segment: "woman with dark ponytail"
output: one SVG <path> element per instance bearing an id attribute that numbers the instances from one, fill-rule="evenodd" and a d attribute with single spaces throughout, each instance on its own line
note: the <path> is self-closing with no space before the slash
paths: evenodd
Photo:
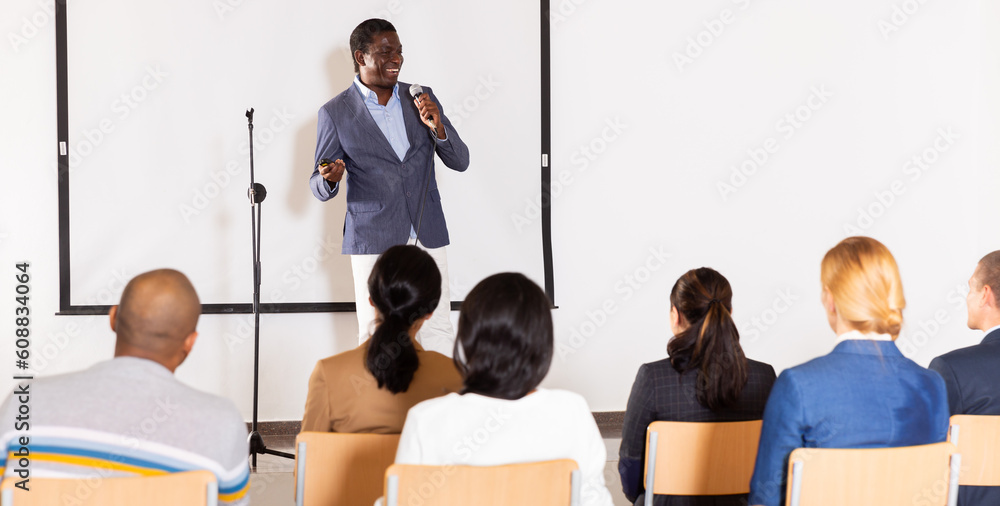
<path id="1" fill-rule="evenodd" d="M 421 401 L 461 390 L 463 381 L 451 358 L 435 352 L 424 351 L 414 336 L 436 307 L 441 294 L 441 275 L 432 257 L 418 247 L 401 245 L 390 248 L 379 257 L 368 280 L 370 302 L 376 313 L 376 326 L 370 338 L 355 349 L 319 361 L 311 376 L 301 431 L 365 432 L 370 433 L 400 433 L 409 408 Z"/>
<path id="2" fill-rule="evenodd" d="M 670 323 L 674 336 L 666 345 L 669 358 L 641 366 L 632 388 L 625 415 L 620 450 L 619 469 L 624 493 L 629 500 L 638 505 L 644 502 L 643 473 L 647 425 L 655 421 L 717 422 L 754 420 L 761 419 L 770 390 L 775 380 L 775 371 L 770 365 L 746 359 L 739 342 L 739 333 L 732 316 L 732 290 L 726 278 L 713 269 L 705 267 L 688 271 L 677 280 L 670 293 Z M 678 496 L 657 496 L 654 502 L 657 506 L 670 505 L 728 506 L 747 505 L 747 499 L 745 495 L 688 497 Z"/>

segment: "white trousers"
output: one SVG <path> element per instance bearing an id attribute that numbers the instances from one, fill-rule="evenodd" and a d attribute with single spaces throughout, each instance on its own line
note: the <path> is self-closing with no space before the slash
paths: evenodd
<path id="1" fill-rule="evenodd" d="M 421 244 L 417 246 L 426 251 L 435 260 L 442 278 L 441 298 L 430 319 L 424 323 L 416 337 L 425 350 L 437 351 L 447 356 L 452 356 L 455 334 L 450 315 L 451 309 L 446 247 L 427 249 Z M 359 344 L 368 339 L 374 329 L 375 310 L 371 303 L 368 288 L 368 279 L 379 255 L 351 255 L 359 329 Z M 415 240 L 411 238 L 407 243 L 412 245 Z"/>

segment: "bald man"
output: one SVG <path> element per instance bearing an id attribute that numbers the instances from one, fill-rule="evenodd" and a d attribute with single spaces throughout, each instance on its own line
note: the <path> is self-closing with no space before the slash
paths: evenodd
<path id="1" fill-rule="evenodd" d="M 985 335 L 980 344 L 952 351 L 934 359 L 929 365 L 930 369 L 937 371 L 945 381 L 951 414 L 990 415 L 1000 415 L 1000 251 L 994 251 L 981 258 L 969 280 L 969 293 L 967 297 L 967 324 L 970 329 L 983 331 Z M 961 486 L 958 502 L 961 506 L 1000 506 L 1000 487 L 983 487 Z"/>
<path id="2" fill-rule="evenodd" d="M 199 469 L 211 470 L 218 478 L 221 504 L 246 505 L 249 477 L 247 431 L 245 422 L 231 401 L 193 389 L 179 382 L 173 374 L 193 349 L 197 336 L 196 327 L 202 306 L 190 281 L 179 271 L 164 269 L 144 273 L 131 280 L 125 288 L 119 305 L 110 309 L 111 328 L 116 334 L 115 358 L 78 372 L 21 383 L 0 408 L 0 423 L 11 429 L 25 397 L 30 408 L 30 427 L 7 432 L 1 436 L 8 455 L 26 445 L 30 454 L 30 477 L 78 475 L 82 477 L 134 476 Z M 6 477 L 24 478 L 19 475 L 19 457 L 4 462 Z M 85 479 L 80 494 L 86 494 L 86 485 L 100 482 Z M 22 436 L 31 440 L 24 446 Z"/>

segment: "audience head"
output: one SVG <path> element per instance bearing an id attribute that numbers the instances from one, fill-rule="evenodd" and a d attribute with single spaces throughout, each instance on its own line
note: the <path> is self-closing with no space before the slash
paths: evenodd
<path id="1" fill-rule="evenodd" d="M 968 320 L 967 324 L 971 329 L 986 330 L 1000 324 L 1000 251 L 994 251 L 983 257 L 979 262 L 969 282 L 970 291 L 967 297 Z"/>
<path id="2" fill-rule="evenodd" d="M 553 325 L 548 297 L 536 284 L 520 273 L 500 273 L 487 278 L 476 285 L 463 302 L 459 319 L 453 359 L 464 378 L 464 393 L 474 393 L 491 397 L 511 400 L 521 398 L 535 389 L 548 372 L 553 354 Z"/>
<path id="3" fill-rule="evenodd" d="M 697 369 L 696 395 L 700 404 L 712 410 L 729 406 L 738 399 L 747 381 L 747 361 L 739 343 L 739 334 L 732 316 L 732 289 L 727 279 L 715 270 L 705 267 L 688 271 L 677 280 L 670 293 L 670 307 L 671 325 L 675 335 L 668 343 L 668 352 L 673 367 L 681 373 Z"/>
<path id="4" fill-rule="evenodd" d="M 436 264 L 430 255 L 416 246 L 398 245 L 388 249 L 378 258 L 368 279 L 368 286 L 371 303 L 376 310 L 376 327 L 370 339 L 366 360 L 366 368 L 373 374 L 380 388 L 384 387 L 394 393 L 405 392 L 408 388 L 419 363 L 413 339 L 416 332 L 437 306 L 441 295 L 441 275 Z"/>
<path id="5" fill-rule="evenodd" d="M 850 237 L 843 240 L 825 254 L 821 266 L 821 281 L 823 288 L 823 302 L 831 328 L 840 333 L 850 330 L 857 330 L 863 333 L 889 334 L 895 340 L 901 329 L 903 320 L 902 313 L 905 303 L 899 271 L 893 256 L 883 244 L 869 237 Z"/>
<path id="6" fill-rule="evenodd" d="M 376 35 L 387 32 L 395 34 L 396 30 L 393 24 L 387 20 L 376 18 L 372 18 L 361 22 L 352 32 L 349 40 L 350 48 L 354 62 L 354 69 L 357 74 L 360 70 L 360 66 L 358 62 L 359 54 L 363 56 L 369 54 L 371 46 Z"/>
<path id="7" fill-rule="evenodd" d="M 117 334 L 115 357 L 128 356 L 144 358 L 155 361 L 173 371 L 182 363 L 192 349 L 197 336 L 196 327 L 201 311 L 201 305 L 195 289 L 184 274 L 172 269 L 160 269 L 138 275 L 127 284 L 122 294 L 119 305 L 112 307 L 110 311 L 111 328 Z"/>

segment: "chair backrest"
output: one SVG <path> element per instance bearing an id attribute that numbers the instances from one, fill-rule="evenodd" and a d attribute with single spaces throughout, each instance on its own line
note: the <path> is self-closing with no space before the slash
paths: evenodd
<path id="1" fill-rule="evenodd" d="M 949 432 L 949 441 L 955 445 L 962 456 L 962 468 L 959 478 L 959 485 L 978 486 L 1000 486 L 1000 416 L 964 415 L 953 415 L 951 419 L 951 426 Z"/>
<path id="2" fill-rule="evenodd" d="M 399 434 L 359 434 L 312 432 L 302 432 L 296 437 L 295 504 L 299 506 L 307 505 L 326 506 L 373 504 L 376 499 L 381 496 L 383 479 L 386 470 L 394 461 L 399 439 Z"/>
<path id="3" fill-rule="evenodd" d="M 0 485 L 0 502 L 5 506 L 47 506 L 67 504 L 86 506 L 132 506 L 139 504 L 146 506 L 174 506 L 178 505 L 193 506 L 216 506 L 218 501 L 218 485 L 216 477 L 212 472 L 201 470 L 150 476 L 103 478 L 95 477 L 53 478 L 31 477 L 27 484 L 28 491 L 16 486 L 21 479 L 17 477 L 5 478 Z"/>
<path id="4" fill-rule="evenodd" d="M 521 506 L 525 505 L 576 506 L 580 504 L 581 478 L 577 463 L 569 459 L 495 466 L 434 466 L 393 464 L 386 472 L 385 489 L 386 506 L 418 504 L 425 506 Z"/>
<path id="5" fill-rule="evenodd" d="M 762 423 L 759 419 L 754 421 L 698 423 L 692 422 L 653 422 L 647 429 L 645 476 L 646 502 L 652 504 L 653 494 L 688 495 L 724 495 L 748 493 L 756 456 Z"/>
<path id="6" fill-rule="evenodd" d="M 800 448 L 793 451 L 789 459 L 789 473 L 786 504 L 790 506 L 832 506 L 855 505 L 910 506 L 917 504 L 925 506 L 952 506 L 956 504 L 958 488 L 957 483 L 962 458 L 953 444 L 944 442 L 932 444 L 906 447 L 858 449 Z"/>

